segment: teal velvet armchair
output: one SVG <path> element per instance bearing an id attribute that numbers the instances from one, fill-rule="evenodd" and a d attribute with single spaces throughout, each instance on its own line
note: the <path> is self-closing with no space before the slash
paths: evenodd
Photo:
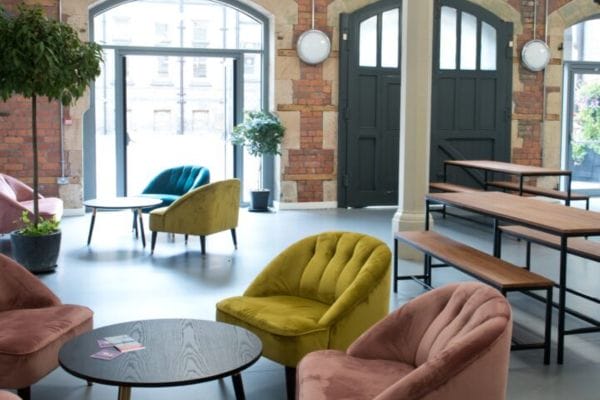
<path id="1" fill-rule="evenodd" d="M 141 196 L 156 198 L 164 201 L 159 207 L 167 206 L 171 204 L 180 197 L 194 189 L 207 184 L 210 182 L 210 173 L 207 167 L 196 166 L 179 166 L 164 170 L 150 181 L 150 182 L 143 190 Z M 148 212 L 152 209 L 144 209 L 144 212 Z"/>

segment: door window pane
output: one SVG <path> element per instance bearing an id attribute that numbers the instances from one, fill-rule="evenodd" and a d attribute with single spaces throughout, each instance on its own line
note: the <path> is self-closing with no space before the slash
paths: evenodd
<path id="1" fill-rule="evenodd" d="M 481 70 L 496 70 L 496 29 L 484 22 L 482 22 L 480 43 L 481 53 L 480 66 Z"/>
<path id="2" fill-rule="evenodd" d="M 394 9 L 384 12 L 382 15 L 382 37 L 381 66 L 385 67 L 398 68 L 399 54 L 399 9 Z"/>
<path id="3" fill-rule="evenodd" d="M 360 30 L 359 37 L 360 35 L 359 48 L 359 65 L 366 67 L 373 67 L 377 66 L 377 16 L 374 16 L 360 23 Z"/>
<path id="4" fill-rule="evenodd" d="M 450 7 L 444 6 L 441 8 L 440 29 L 440 47 L 439 51 L 440 57 L 439 63 L 440 65 L 440 69 L 456 69 L 456 58 L 457 40 L 456 35 L 457 21 L 456 23 L 457 14 L 456 9 Z"/>
<path id="5" fill-rule="evenodd" d="M 462 11 L 461 16 L 461 37 L 460 60 L 460 70 L 476 70 L 477 37 L 477 19 L 471 14 Z"/>

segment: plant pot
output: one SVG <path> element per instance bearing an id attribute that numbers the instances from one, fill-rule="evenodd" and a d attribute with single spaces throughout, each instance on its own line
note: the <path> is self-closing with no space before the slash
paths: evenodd
<path id="1" fill-rule="evenodd" d="M 61 235 L 60 231 L 48 235 L 40 236 L 25 236 L 20 234 L 18 230 L 11 233 L 12 256 L 18 263 L 22 265 L 30 271 L 34 273 L 49 272 L 54 270 L 57 266 L 57 261 L 60 249 Z"/>
<path id="2" fill-rule="evenodd" d="M 250 206 L 249 211 L 256 212 L 266 212 L 270 211 L 268 206 L 270 191 L 271 190 L 265 189 L 263 190 L 251 191 L 251 202 Z"/>

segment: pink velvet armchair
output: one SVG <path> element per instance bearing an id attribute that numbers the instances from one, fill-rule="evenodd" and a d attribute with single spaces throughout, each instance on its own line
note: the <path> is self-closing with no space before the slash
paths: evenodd
<path id="1" fill-rule="evenodd" d="M 346 399 L 359 400 L 373 399 L 378 400 L 455 400 L 474 399 L 505 400 L 512 327 L 511 311 L 508 303 L 499 291 L 480 283 L 472 282 L 444 286 L 417 297 L 376 324 L 357 339 L 345 352 L 330 350 L 313 352 L 304 357 L 298 367 L 298 400 Z"/>
<path id="2" fill-rule="evenodd" d="M 30 386 L 58 367 L 58 353 L 62 345 L 71 338 L 90 330 L 93 325 L 93 313 L 89 308 L 76 305 L 63 304 L 41 281 L 20 265 L 6 256 L 0 254 L 0 388 L 17 389 L 21 398 L 26 400 L 30 399 Z"/>
<path id="3" fill-rule="evenodd" d="M 22 225 L 20 218 L 23 211 L 27 210 L 33 213 L 33 189 L 22 182 L 10 176 L 0 173 L 0 234 L 7 233 L 20 228 Z M 44 218 L 54 217 L 60 220 L 63 213 L 63 203 L 61 199 L 52 197 L 47 197 L 40 196 L 39 203 L 40 216 Z"/>

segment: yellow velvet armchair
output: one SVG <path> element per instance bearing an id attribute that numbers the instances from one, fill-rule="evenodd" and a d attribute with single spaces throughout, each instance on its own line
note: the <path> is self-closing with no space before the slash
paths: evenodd
<path id="1" fill-rule="evenodd" d="M 153 210 L 150 214 L 149 219 L 150 230 L 152 231 L 151 252 L 154 252 L 158 232 L 177 233 L 185 235 L 187 240 L 188 235 L 196 235 L 200 236 L 202 254 L 205 254 L 205 239 L 207 235 L 230 229 L 235 249 L 237 248 L 236 229 L 238 223 L 240 196 L 240 181 L 236 178 L 212 183 L 202 186 L 187 193 L 175 201 L 171 205 Z"/>
<path id="2" fill-rule="evenodd" d="M 363 234 L 347 232 L 326 232 L 297 241 L 274 258 L 249 286 L 243 295 L 222 300 L 217 305 L 216 320 L 243 327 L 255 333 L 262 339 L 264 356 L 285 366 L 288 398 L 293 399 L 295 390 L 295 367 L 303 356 L 313 351 L 323 349 L 345 350 L 361 333 L 388 314 L 389 309 L 391 253 L 389 247 L 378 239 Z"/>

